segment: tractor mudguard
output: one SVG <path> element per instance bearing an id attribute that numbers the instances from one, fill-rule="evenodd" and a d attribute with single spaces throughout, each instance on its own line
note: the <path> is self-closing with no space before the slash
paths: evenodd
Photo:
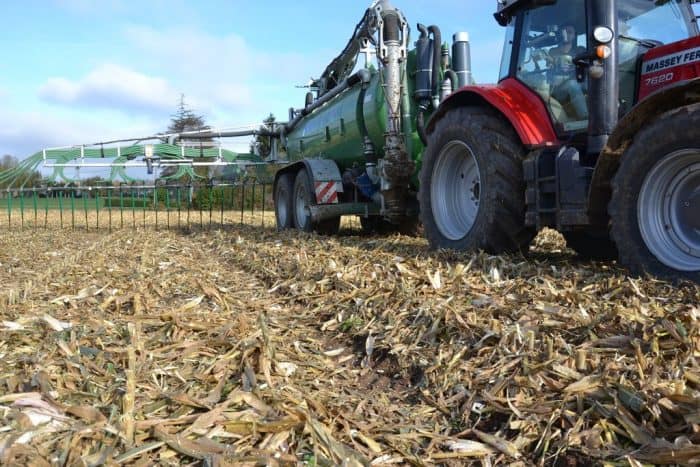
<path id="1" fill-rule="evenodd" d="M 502 81 L 496 86 L 467 86 L 454 93 L 443 102 L 432 117 L 426 129 L 429 135 L 434 130 L 436 122 L 443 118 L 447 112 L 455 108 L 473 105 L 487 105 L 494 108 L 508 120 L 519 136 L 523 145 L 529 149 L 559 144 L 548 113 L 544 103 L 541 99 L 524 85 L 515 79 L 509 78 Z"/>

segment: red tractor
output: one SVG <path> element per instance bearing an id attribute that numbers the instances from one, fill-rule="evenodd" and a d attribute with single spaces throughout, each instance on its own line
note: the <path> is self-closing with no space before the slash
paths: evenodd
<path id="1" fill-rule="evenodd" d="M 541 227 L 555 228 L 564 235 L 570 247 L 582 255 L 597 258 L 614 256 L 635 274 L 650 274 L 700 282 L 700 36 L 690 0 L 498 0 L 496 19 L 507 30 L 499 82 L 496 86 L 466 86 L 445 100 L 427 125 L 428 147 L 423 158 L 420 199 L 422 221 L 432 248 L 483 249 L 495 253 L 525 249 Z"/>

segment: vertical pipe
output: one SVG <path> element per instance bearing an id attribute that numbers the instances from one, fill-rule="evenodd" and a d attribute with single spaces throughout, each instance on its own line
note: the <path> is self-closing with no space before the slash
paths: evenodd
<path id="1" fill-rule="evenodd" d="M 8 210 L 8 228 L 11 228 L 12 206 L 12 194 L 8 188 L 7 194 Z"/>

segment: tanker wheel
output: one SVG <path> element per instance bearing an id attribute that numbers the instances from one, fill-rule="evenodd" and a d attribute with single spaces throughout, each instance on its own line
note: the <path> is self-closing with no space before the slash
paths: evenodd
<path id="1" fill-rule="evenodd" d="M 636 274 L 650 274 L 673 279 L 688 279 L 700 283 L 700 104 L 694 104 L 664 114 L 639 132 L 631 145 L 624 154 L 619 168 L 612 185 L 613 193 L 609 208 L 612 224 L 612 235 L 618 247 L 620 263 Z"/>
<path id="2" fill-rule="evenodd" d="M 339 231 L 340 223 L 340 216 L 315 223 L 313 223 L 310 214 L 309 207 L 315 204 L 315 193 L 312 188 L 309 175 L 306 169 L 302 169 L 297 174 L 294 182 L 293 191 L 293 215 L 294 227 L 299 230 L 306 232 L 310 232 L 314 231 L 323 235 L 334 235 Z"/>
<path id="3" fill-rule="evenodd" d="M 576 252 L 578 256 L 585 259 L 598 260 L 604 261 L 618 258 L 618 252 L 615 244 L 607 234 L 602 234 L 584 231 L 572 231 L 570 232 L 563 232 L 562 234 L 566 241 L 568 247 Z"/>
<path id="4" fill-rule="evenodd" d="M 274 201 L 276 221 L 278 230 L 286 230 L 294 227 L 292 197 L 294 182 L 294 174 L 286 173 L 280 176 L 275 187 L 274 196 Z"/>
<path id="5" fill-rule="evenodd" d="M 426 236 L 432 249 L 473 250 L 483 250 L 493 253 L 513 252 L 527 250 L 536 230 L 525 226 L 525 185 L 522 169 L 524 151 L 517 136 L 511 127 L 492 111 L 484 108 L 469 107 L 451 110 L 439 121 L 430 137 L 423 159 L 419 195 L 421 218 Z"/>

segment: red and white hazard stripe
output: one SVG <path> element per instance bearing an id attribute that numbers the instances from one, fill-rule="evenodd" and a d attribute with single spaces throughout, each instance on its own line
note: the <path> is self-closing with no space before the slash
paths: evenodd
<path id="1" fill-rule="evenodd" d="M 318 204 L 337 204 L 339 200 L 338 199 L 338 193 L 340 190 L 340 182 L 332 181 L 327 182 L 315 182 L 315 191 L 316 199 Z"/>

